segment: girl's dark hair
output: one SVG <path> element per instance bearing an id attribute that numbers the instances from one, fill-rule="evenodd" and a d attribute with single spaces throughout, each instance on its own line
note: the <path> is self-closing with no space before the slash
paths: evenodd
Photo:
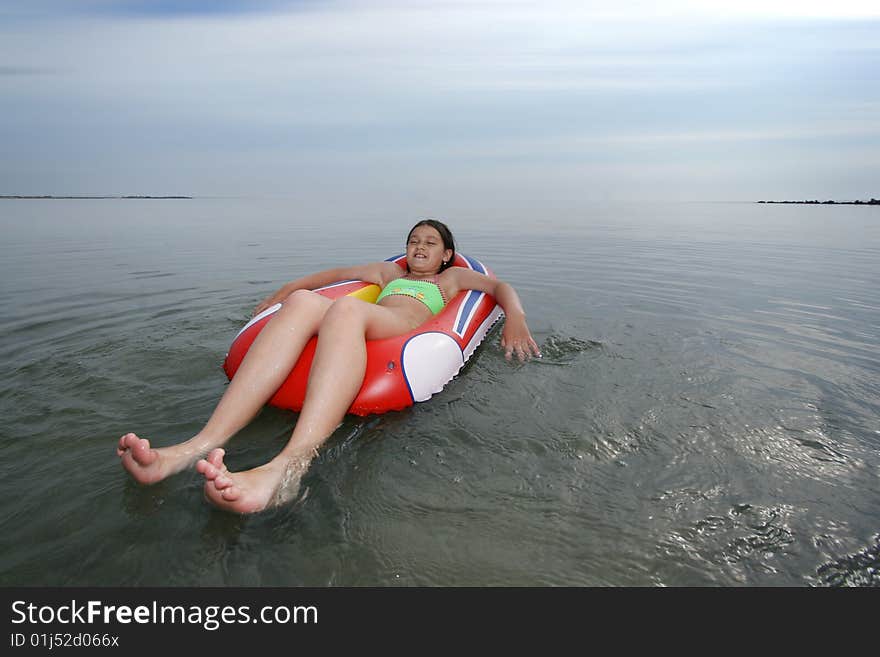
<path id="1" fill-rule="evenodd" d="M 418 222 L 411 228 L 407 237 L 407 245 L 412 235 L 413 231 L 420 226 L 430 226 L 437 230 L 444 244 L 444 249 L 452 250 L 452 255 L 446 264 L 441 265 L 440 273 L 452 265 L 455 258 L 455 245 L 454 238 L 450 229 L 441 221 L 433 219 L 426 219 Z"/>

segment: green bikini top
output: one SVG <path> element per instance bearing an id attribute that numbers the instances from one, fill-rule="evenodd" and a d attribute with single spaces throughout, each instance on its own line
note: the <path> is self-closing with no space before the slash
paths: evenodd
<path id="1" fill-rule="evenodd" d="M 398 278 L 388 283 L 381 292 L 376 300 L 376 304 L 387 296 L 400 295 L 412 297 L 422 302 L 431 310 L 432 314 L 437 315 L 446 305 L 445 295 L 439 285 L 436 275 L 433 280 L 414 280 L 406 278 Z"/>

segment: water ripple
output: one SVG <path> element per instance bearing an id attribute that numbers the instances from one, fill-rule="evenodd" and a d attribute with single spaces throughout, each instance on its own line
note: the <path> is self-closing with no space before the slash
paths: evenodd
<path id="1" fill-rule="evenodd" d="M 875 587 L 880 586 L 880 534 L 874 538 L 874 544 L 854 554 L 847 555 L 831 562 L 824 564 L 817 569 L 815 578 L 818 585 L 836 587 L 861 587 L 866 586 Z"/>

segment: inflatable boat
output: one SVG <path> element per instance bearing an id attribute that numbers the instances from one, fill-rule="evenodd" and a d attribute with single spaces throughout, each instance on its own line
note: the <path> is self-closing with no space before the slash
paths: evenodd
<path id="1" fill-rule="evenodd" d="M 367 341 L 367 365 L 363 384 L 348 412 L 362 416 L 403 409 L 417 402 L 425 401 L 438 392 L 460 371 L 493 326 L 504 314 L 493 297 L 481 291 L 462 290 L 440 312 L 409 333 L 392 338 Z M 272 406 L 299 411 L 302 407 L 309 373 L 318 338 L 314 336 L 307 344 L 300 358 L 285 381 L 269 401 Z M 223 365 L 226 375 L 231 379 L 257 335 L 280 307 L 279 303 L 258 314 L 245 325 L 233 340 Z M 332 299 L 348 295 L 374 304 L 380 291 L 379 286 L 361 281 L 340 281 L 314 291 Z M 466 267 L 494 278 L 494 274 L 479 261 L 462 254 L 456 254 L 453 266 Z M 404 254 L 387 259 L 405 268 L 406 259 Z"/>

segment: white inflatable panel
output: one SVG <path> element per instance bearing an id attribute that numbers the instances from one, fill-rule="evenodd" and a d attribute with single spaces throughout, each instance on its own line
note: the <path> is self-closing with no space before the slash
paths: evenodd
<path id="1" fill-rule="evenodd" d="M 427 400 L 435 393 L 439 392 L 458 372 L 464 364 L 463 354 L 457 342 L 451 336 L 438 332 L 418 334 L 408 341 L 404 347 L 402 357 L 403 372 L 412 393 L 414 401 L 419 402 Z"/>
<path id="2" fill-rule="evenodd" d="M 503 315 L 501 308 L 496 305 L 492 312 L 488 315 L 464 349 L 464 359 L 466 363 L 470 358 L 476 349 L 482 342 L 486 335 L 492 327 Z"/>

